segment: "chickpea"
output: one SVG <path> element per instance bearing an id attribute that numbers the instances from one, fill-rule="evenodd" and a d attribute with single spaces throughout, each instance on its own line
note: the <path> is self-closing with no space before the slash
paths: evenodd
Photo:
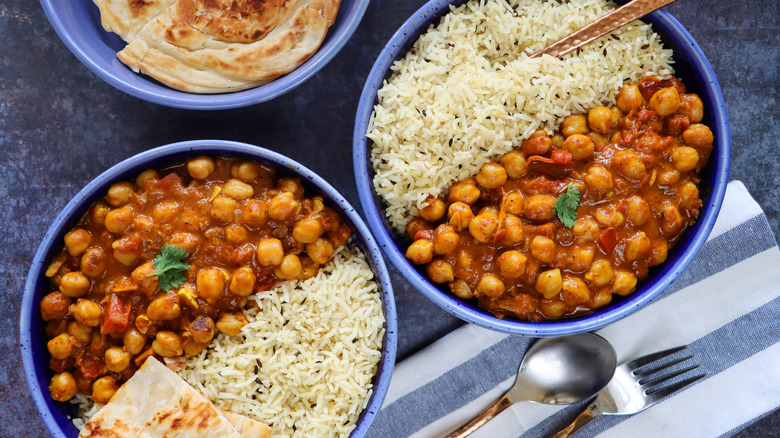
<path id="1" fill-rule="evenodd" d="M 257 164 L 252 162 L 248 162 L 244 161 L 246 162 L 234 163 L 231 167 L 231 176 L 239 179 L 247 183 L 255 182 L 260 175 L 261 171 L 261 167 Z"/>
<path id="2" fill-rule="evenodd" d="M 151 302 L 147 308 L 146 313 L 151 320 L 158 321 L 168 321 L 178 318 L 181 314 L 181 308 L 179 304 L 179 299 L 177 294 L 173 292 L 168 292 L 159 296 Z"/>
<path id="3" fill-rule="evenodd" d="M 135 284 L 139 286 L 139 291 L 142 292 L 148 296 L 151 296 L 157 289 L 159 282 L 159 278 L 155 275 L 156 269 L 153 262 L 146 262 L 132 271 L 131 278 Z"/>
<path id="4" fill-rule="evenodd" d="M 147 216 L 137 216 L 134 220 L 131 226 L 133 230 L 141 234 L 147 234 L 155 232 L 155 225 L 151 218 Z"/>
<path id="5" fill-rule="evenodd" d="M 573 134 L 566 138 L 563 144 L 563 148 L 570 152 L 572 155 L 574 160 L 578 161 L 586 159 L 593 155 L 595 148 L 593 141 L 587 136 L 580 134 Z"/>
<path id="6" fill-rule="evenodd" d="M 498 215 L 493 211 L 487 211 L 476 216 L 469 224 L 469 232 L 478 242 L 487 243 L 492 238 L 498 226 Z"/>
<path id="7" fill-rule="evenodd" d="M 613 124 L 613 114 L 608 107 L 599 106 L 590 110 L 587 117 L 590 129 L 602 134 L 606 134 L 611 128 Z"/>
<path id="8" fill-rule="evenodd" d="M 128 352 L 134 355 L 138 355 L 143 349 L 146 343 L 146 336 L 142 333 L 135 327 L 130 327 L 125 333 L 123 337 L 123 341 L 124 345 Z"/>
<path id="9" fill-rule="evenodd" d="M 549 299 L 554 297 L 561 291 L 562 283 L 561 270 L 556 268 L 540 273 L 536 281 L 535 290 L 541 294 L 545 298 Z"/>
<path id="10" fill-rule="evenodd" d="M 88 248 L 91 243 L 91 236 L 88 231 L 81 229 L 76 229 L 67 233 L 64 238 L 65 245 L 68 252 L 71 256 L 77 256 L 82 254 Z"/>
<path id="11" fill-rule="evenodd" d="M 617 107 L 625 113 L 627 113 L 638 109 L 644 104 L 644 99 L 637 85 L 624 85 L 619 91 L 616 100 Z"/>
<path id="12" fill-rule="evenodd" d="M 293 280 L 300 276 L 302 272 L 302 265 L 299 257 L 293 254 L 285 255 L 279 266 L 274 271 L 275 275 L 279 278 L 287 280 Z"/>
<path id="13" fill-rule="evenodd" d="M 681 229 L 683 225 L 683 219 L 678 209 L 672 205 L 665 205 L 662 209 L 662 220 L 661 227 L 663 232 L 668 236 L 676 235 Z"/>
<path id="14" fill-rule="evenodd" d="M 634 289 L 637 283 L 637 277 L 633 274 L 627 271 L 621 270 L 617 270 L 614 274 L 614 278 L 612 286 L 612 292 L 616 294 L 624 296 L 630 294 Z"/>
<path id="15" fill-rule="evenodd" d="M 504 210 L 506 213 L 518 216 L 522 215 L 525 200 L 521 192 L 510 192 L 504 194 L 503 204 Z"/>
<path id="16" fill-rule="evenodd" d="M 80 263 L 80 267 L 83 274 L 89 277 L 99 277 L 105 271 L 106 265 L 106 256 L 104 252 L 101 248 L 95 247 L 86 251 L 82 257 Z"/>
<path id="17" fill-rule="evenodd" d="M 449 202 L 453 203 L 460 202 L 471 205 L 479 199 L 481 193 L 473 179 L 468 179 L 454 183 L 449 191 L 448 198 Z"/>
<path id="18" fill-rule="evenodd" d="M 305 246 L 306 253 L 316 264 L 325 264 L 333 255 L 335 251 L 331 242 L 325 238 L 321 238 L 316 241 Z"/>
<path id="19" fill-rule="evenodd" d="M 241 221 L 246 225 L 250 227 L 257 228 L 263 227 L 267 222 L 266 206 L 264 202 L 256 199 L 248 199 L 245 204 L 241 216 Z"/>
<path id="20" fill-rule="evenodd" d="M 456 266 L 460 269 L 471 269 L 472 265 L 474 265 L 475 261 L 472 252 L 468 251 L 468 246 L 460 250 L 457 255 L 456 262 Z"/>
<path id="21" fill-rule="evenodd" d="M 67 318 L 61 318 L 49 321 L 48 321 L 45 327 L 45 333 L 48 338 L 53 338 L 63 333 L 67 333 Z"/>
<path id="22" fill-rule="evenodd" d="M 155 339 L 152 343 L 152 348 L 155 353 L 163 357 L 174 357 L 183 355 L 182 341 L 181 337 L 177 334 L 171 331 L 164 330 L 157 332 Z"/>
<path id="23" fill-rule="evenodd" d="M 303 256 L 300 256 L 302 267 L 302 272 L 300 276 L 299 275 L 299 280 L 305 280 L 316 276 L 319 271 L 320 265 L 304 254 Z"/>
<path id="24" fill-rule="evenodd" d="M 470 205 L 462 202 L 453 202 L 448 208 L 448 222 L 457 230 L 467 229 L 474 217 L 474 214 Z"/>
<path id="25" fill-rule="evenodd" d="M 75 396 L 79 390 L 74 377 L 70 372 L 64 371 L 66 372 L 59 373 L 52 377 L 49 389 L 50 394 L 55 401 L 66 402 Z"/>
<path id="26" fill-rule="evenodd" d="M 526 160 L 522 153 L 516 150 L 513 150 L 503 155 L 499 161 L 504 167 L 508 177 L 514 179 L 516 179 L 524 175 L 527 171 L 525 164 Z"/>
<path id="27" fill-rule="evenodd" d="M 568 137 L 574 134 L 587 134 L 589 130 L 586 115 L 577 114 L 565 117 L 561 123 L 561 131 L 564 137 Z"/>
<path id="28" fill-rule="evenodd" d="M 505 246 L 510 246 L 518 244 L 524 240 L 524 230 L 522 220 L 514 215 L 507 214 L 504 221 L 503 234 L 500 240 L 500 243 Z"/>
<path id="29" fill-rule="evenodd" d="M 111 209 L 107 204 L 101 201 L 97 201 L 89 210 L 89 214 L 93 223 L 98 226 L 105 226 L 105 218 Z"/>
<path id="30" fill-rule="evenodd" d="M 303 197 L 304 193 L 304 188 L 298 180 L 294 178 L 287 177 L 279 180 L 277 184 L 277 189 L 283 192 L 291 193 L 295 199 L 299 199 Z"/>
<path id="31" fill-rule="evenodd" d="M 445 224 L 441 224 L 434 230 L 433 243 L 434 253 L 439 255 L 452 253 L 457 249 L 459 242 L 459 236 L 451 225 Z"/>
<path id="32" fill-rule="evenodd" d="M 213 304 L 219 301 L 224 296 L 225 284 L 226 280 L 224 271 L 217 268 L 209 268 L 205 269 L 201 269 L 197 274 L 196 281 L 196 287 L 198 294 L 208 302 Z"/>
<path id="33" fill-rule="evenodd" d="M 199 343 L 207 343 L 211 341 L 215 333 L 215 324 L 211 317 L 204 315 L 199 315 L 195 320 L 190 323 L 190 332 L 194 340 Z"/>
<path id="34" fill-rule="evenodd" d="M 562 300 L 558 299 L 544 299 L 540 301 L 539 308 L 546 317 L 550 318 L 555 319 L 559 318 L 563 316 L 566 310 L 566 305 Z"/>
<path id="35" fill-rule="evenodd" d="M 91 281 L 79 271 L 73 271 L 75 272 L 70 272 L 63 275 L 60 281 L 60 291 L 64 294 L 70 297 L 77 298 L 86 294 L 89 290 L 91 285 Z"/>
<path id="36" fill-rule="evenodd" d="M 611 227 L 618 228 L 624 223 L 625 217 L 621 212 L 617 210 L 616 206 L 613 204 L 608 204 L 608 205 L 597 209 L 594 215 L 599 224 L 605 227 Z"/>
<path id="37" fill-rule="evenodd" d="M 626 240 L 625 254 L 626 258 L 630 261 L 640 260 L 649 254 L 651 250 L 651 244 L 650 240 L 643 231 L 640 231 Z"/>
<path id="38" fill-rule="evenodd" d="M 207 348 L 209 344 L 207 343 L 201 343 L 197 342 L 192 339 L 184 339 L 183 346 L 184 356 L 189 358 L 190 357 L 197 356 Z"/>
<path id="39" fill-rule="evenodd" d="M 660 90 L 653 94 L 649 101 L 648 106 L 660 116 L 665 117 L 674 114 L 680 106 L 681 102 L 679 93 L 675 87 L 668 87 Z"/>
<path id="40" fill-rule="evenodd" d="M 149 182 L 160 179 L 160 175 L 156 170 L 152 169 L 147 169 L 142 172 L 136 177 L 135 182 L 135 186 L 140 189 L 144 189 L 147 182 Z"/>
<path id="41" fill-rule="evenodd" d="M 227 196 L 236 200 L 243 200 L 252 197 L 254 194 L 254 188 L 249 184 L 238 179 L 228 179 L 223 186 L 222 193 Z"/>
<path id="42" fill-rule="evenodd" d="M 561 293 L 564 302 L 570 306 L 577 306 L 586 302 L 590 299 L 591 293 L 584 281 L 577 277 L 566 277 L 563 281 Z"/>
<path id="43" fill-rule="evenodd" d="M 496 276 L 491 274 L 486 274 L 481 277 L 476 286 L 476 290 L 479 294 L 484 295 L 495 298 L 501 296 L 505 290 L 505 286 L 503 281 Z"/>
<path id="44" fill-rule="evenodd" d="M 572 231 L 577 238 L 577 240 L 589 242 L 590 241 L 595 241 L 599 236 L 601 231 L 599 226 L 596 222 L 591 219 L 587 218 L 582 218 L 576 220 L 574 227 L 573 226 Z"/>
<path id="45" fill-rule="evenodd" d="M 674 149 L 672 153 L 672 161 L 676 169 L 681 172 L 687 172 L 695 169 L 699 161 L 699 153 L 695 148 L 687 146 L 682 146 Z"/>
<path id="46" fill-rule="evenodd" d="M 655 266 L 660 264 L 664 262 L 668 255 L 668 244 L 666 240 L 662 239 L 658 239 L 653 243 L 650 258 L 648 262 L 650 266 Z"/>
<path id="47" fill-rule="evenodd" d="M 690 209 L 697 208 L 701 206 L 701 202 L 699 198 L 699 191 L 697 186 L 693 182 L 689 181 L 680 187 L 679 192 L 681 207 Z"/>
<path id="48" fill-rule="evenodd" d="M 233 274 L 229 284 L 229 288 L 230 292 L 238 296 L 247 297 L 253 293 L 256 282 L 256 276 L 252 268 L 248 266 L 243 266 L 236 269 Z"/>
<path id="49" fill-rule="evenodd" d="M 557 254 L 555 243 L 553 240 L 543 236 L 535 236 L 532 241 L 530 247 L 532 256 L 537 260 L 543 263 L 552 263 Z"/>
<path id="50" fill-rule="evenodd" d="M 278 266 L 282 261 L 284 254 L 282 242 L 278 239 L 274 238 L 263 238 L 257 245 L 256 255 L 259 263 L 264 266 Z"/>
<path id="51" fill-rule="evenodd" d="M 639 180 L 645 177 L 646 173 L 646 167 L 637 154 L 634 152 L 626 150 L 616 151 L 613 157 L 613 164 L 618 171 L 629 179 L 635 180 Z"/>
<path id="52" fill-rule="evenodd" d="M 125 348 L 119 347 L 112 347 L 107 349 L 104 355 L 104 361 L 108 370 L 112 372 L 120 373 L 130 366 L 131 355 L 127 352 Z"/>
<path id="53" fill-rule="evenodd" d="M 591 266 L 595 253 L 594 247 L 578 246 L 569 250 L 565 258 L 565 265 L 571 272 L 583 272 Z"/>
<path id="54" fill-rule="evenodd" d="M 645 224 L 650 217 L 650 209 L 648 204 L 645 200 L 638 196 L 634 196 L 628 200 L 627 207 L 627 217 L 632 224 L 636 226 L 641 226 Z"/>
<path id="55" fill-rule="evenodd" d="M 190 255 L 194 255 L 197 251 L 200 245 L 200 237 L 195 234 L 183 232 L 174 233 L 167 242 L 167 243 L 178 247 L 183 249 Z"/>
<path id="56" fill-rule="evenodd" d="M 600 166 L 592 166 L 587 171 L 583 179 L 588 188 L 600 194 L 608 192 L 613 189 L 613 181 L 611 173 L 606 169 Z"/>
<path id="57" fill-rule="evenodd" d="M 425 220 L 420 217 L 413 217 L 407 226 L 407 234 L 413 241 L 419 231 L 428 231 L 433 230 L 433 225 L 429 222 Z"/>
<path id="58" fill-rule="evenodd" d="M 525 273 L 526 269 L 527 258 L 521 253 L 515 250 L 510 250 L 502 253 L 497 259 L 496 263 L 500 271 L 503 278 L 508 279 L 517 279 Z"/>
<path id="59" fill-rule="evenodd" d="M 426 220 L 431 222 L 435 222 L 443 218 L 446 212 L 447 208 L 446 204 L 442 199 L 438 198 L 429 197 L 426 201 L 424 207 L 420 209 L 419 213 L 422 218 Z"/>
<path id="60" fill-rule="evenodd" d="M 56 359 L 65 359 L 73 353 L 75 340 L 67 333 L 62 333 L 47 342 L 47 348 L 52 357 Z"/>
<path id="61" fill-rule="evenodd" d="M 537 130 L 527 139 L 521 143 L 521 150 L 526 156 L 539 155 L 545 155 L 550 151 L 552 144 L 552 140 L 545 130 Z"/>
<path id="62" fill-rule="evenodd" d="M 215 165 L 212 159 L 206 156 L 198 156 L 187 161 L 187 169 L 191 177 L 195 179 L 202 180 L 207 178 L 215 169 Z"/>
<path id="63" fill-rule="evenodd" d="M 106 197 L 107 202 L 111 205 L 115 207 L 121 206 L 126 203 L 129 198 L 134 194 L 134 186 L 129 182 L 120 182 L 114 184 L 108 189 Z"/>
<path id="64" fill-rule="evenodd" d="M 712 145 L 714 138 L 713 134 L 710 129 L 710 128 L 705 125 L 696 123 L 691 125 L 683 132 L 682 136 L 685 143 L 689 144 L 699 149 L 706 148 Z"/>
<path id="65" fill-rule="evenodd" d="M 553 207 L 557 198 L 547 195 L 535 195 L 527 198 L 525 202 L 524 211 L 524 216 L 528 219 L 538 221 L 549 221 L 554 218 L 553 211 Z"/>
<path id="66" fill-rule="evenodd" d="M 170 200 L 162 200 L 155 204 L 150 215 L 154 222 L 163 223 L 172 220 L 178 215 L 181 210 L 181 206 L 176 201 Z"/>
<path id="67" fill-rule="evenodd" d="M 680 177 L 681 177 L 680 172 L 674 169 L 668 169 L 661 172 L 657 177 L 656 181 L 659 185 L 664 186 L 670 186 L 674 184 L 679 181 Z"/>
<path id="68" fill-rule="evenodd" d="M 698 123 L 702 121 L 703 117 L 703 103 L 699 97 L 695 94 L 684 94 L 680 96 L 681 104 L 678 113 L 686 117 L 690 123 Z"/>
<path id="69" fill-rule="evenodd" d="M 92 327 L 81 324 L 75 321 L 69 321 L 67 328 L 67 332 L 72 338 L 74 340 L 80 344 L 87 344 L 90 342 L 92 334 Z"/>
<path id="70" fill-rule="evenodd" d="M 268 215 L 273 219 L 282 221 L 289 218 L 296 214 L 300 206 L 292 193 L 288 192 L 284 192 L 275 196 L 268 204 Z"/>
<path id="71" fill-rule="evenodd" d="M 324 232 L 322 225 L 319 220 L 309 217 L 308 218 L 302 219 L 296 222 L 293 227 L 293 238 L 298 242 L 306 244 L 316 242 Z"/>
<path id="72" fill-rule="evenodd" d="M 211 203 L 210 215 L 215 219 L 221 222 L 231 222 L 235 217 L 236 211 L 239 207 L 237 201 L 229 197 L 220 195 L 213 199 Z"/>
<path id="73" fill-rule="evenodd" d="M 140 256 L 140 248 L 138 248 L 138 241 L 128 237 L 115 240 L 111 245 L 113 252 L 113 256 L 115 260 L 124 265 L 129 267 L 135 264 Z"/>
<path id="74" fill-rule="evenodd" d="M 248 324 L 248 321 L 245 315 L 241 312 L 234 313 L 223 313 L 216 324 L 218 330 L 228 336 L 233 336 L 238 334 L 244 326 Z"/>
<path id="75" fill-rule="evenodd" d="M 610 262 L 606 260 L 599 260 L 593 264 L 585 275 L 585 279 L 593 286 L 604 286 L 608 284 L 612 281 L 614 274 Z"/>
<path id="76" fill-rule="evenodd" d="M 443 259 L 434 260 L 426 266 L 426 271 L 430 279 L 435 283 L 449 283 L 454 281 L 454 273 L 453 266 Z"/>
<path id="77" fill-rule="evenodd" d="M 433 249 L 434 247 L 433 242 L 423 239 L 419 239 L 410 245 L 406 252 L 405 256 L 414 263 L 419 265 L 422 264 L 426 264 L 431 262 L 433 258 Z"/>
<path id="78" fill-rule="evenodd" d="M 72 303 L 72 299 L 66 295 L 59 291 L 55 291 L 44 296 L 40 303 L 40 310 L 43 321 L 49 321 L 63 316 L 68 313 L 68 308 Z"/>
<path id="79" fill-rule="evenodd" d="M 247 242 L 249 238 L 249 234 L 247 229 L 243 225 L 234 222 L 229 224 L 224 228 L 225 234 L 225 240 L 230 243 L 234 245 L 240 245 Z"/>
<path id="80" fill-rule="evenodd" d="M 102 309 L 99 304 L 87 299 L 78 299 L 73 314 L 74 318 L 81 324 L 92 327 L 96 327 L 100 325 L 100 318 L 102 314 Z"/>
<path id="81" fill-rule="evenodd" d="M 487 189 L 496 189 L 502 186 L 507 180 L 507 173 L 505 169 L 501 164 L 494 162 L 488 162 L 482 166 L 475 178 L 479 185 Z"/>
<path id="82" fill-rule="evenodd" d="M 450 290 L 452 294 L 459 298 L 464 299 L 470 299 L 474 297 L 472 289 L 469 286 L 465 281 L 461 279 L 457 279 L 449 284 Z"/>
<path id="83" fill-rule="evenodd" d="M 125 206 L 109 211 L 106 215 L 104 225 L 107 230 L 112 233 L 119 234 L 124 233 L 129 228 L 133 221 L 134 217 L 134 212 L 131 206 Z"/>

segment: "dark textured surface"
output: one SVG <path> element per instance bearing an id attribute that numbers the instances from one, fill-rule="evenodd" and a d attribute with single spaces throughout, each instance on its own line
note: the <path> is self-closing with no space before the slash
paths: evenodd
<path id="1" fill-rule="evenodd" d="M 358 97 L 376 55 L 398 26 L 425 2 L 421 0 L 373 0 L 355 36 L 330 64 L 298 89 L 271 102 L 243 109 L 218 112 L 192 112 L 156 106 L 123 94 L 87 71 L 58 39 L 37 2 L 28 0 L 0 0 L 0 33 L 3 39 L 0 68 L 0 222 L 6 226 L 0 237 L 0 274 L 4 306 L 0 309 L 3 331 L 0 367 L 0 409 L 5 420 L 0 425 L 0 437 L 43 437 L 48 435 L 27 392 L 18 345 L 18 315 L 26 272 L 41 238 L 61 208 L 88 181 L 113 164 L 136 153 L 161 144 L 190 139 L 213 138 L 243 141 L 282 152 L 317 172 L 339 189 L 354 206 L 359 207 L 351 166 L 351 134 Z M 723 90 L 731 122 L 733 146 L 731 179 L 741 179 L 766 212 L 776 236 L 780 233 L 780 198 L 775 187 L 780 181 L 780 160 L 777 149 L 780 132 L 777 104 L 779 52 L 776 42 L 780 4 L 777 0 L 736 1 L 684 0 L 668 7 L 698 41 L 714 68 Z M 416 292 L 401 277 L 393 276 L 399 313 L 400 360 L 462 324 Z M 739 433 L 739 438 L 780 436 L 780 412 L 776 412 Z"/>

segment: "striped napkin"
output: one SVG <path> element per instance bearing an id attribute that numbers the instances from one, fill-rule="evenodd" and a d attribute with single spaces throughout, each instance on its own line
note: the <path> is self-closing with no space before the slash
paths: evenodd
<path id="1" fill-rule="evenodd" d="M 707 242 L 692 264 L 671 287 L 645 308 L 597 332 L 611 342 L 617 351 L 619 362 L 686 343 L 699 360 L 707 377 L 635 416 L 599 416 L 577 432 L 576 437 L 707 437 L 730 436 L 757 419 L 780 407 L 780 252 L 766 217 L 740 181 L 733 181 L 728 186 L 722 210 Z M 472 418 L 510 387 L 522 357 L 532 339 L 505 335 L 467 324 L 397 365 L 384 405 L 368 434 L 369 438 L 443 437 Z M 587 406 L 587 402 L 564 407 L 522 402 L 513 405 L 473 434 L 474 438 L 545 437 L 564 427 Z"/>

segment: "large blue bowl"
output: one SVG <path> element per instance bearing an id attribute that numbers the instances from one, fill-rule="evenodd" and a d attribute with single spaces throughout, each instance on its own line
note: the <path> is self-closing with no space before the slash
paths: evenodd
<path id="1" fill-rule="evenodd" d="M 62 250 L 64 234 L 74 226 L 92 203 L 105 196 L 108 189 L 114 182 L 132 180 L 143 170 L 162 167 L 184 161 L 189 157 L 202 154 L 213 156 L 238 157 L 264 163 L 277 170 L 278 175 L 297 177 L 310 194 L 320 194 L 350 225 L 373 271 L 380 288 L 386 322 L 382 356 L 373 383 L 373 393 L 351 436 L 355 438 L 364 436 L 374 419 L 385 398 L 393 370 L 397 347 L 397 318 L 391 280 L 378 245 L 354 208 L 328 183 L 309 169 L 286 157 L 265 149 L 241 143 L 215 140 L 196 140 L 166 145 L 136 155 L 112 167 L 93 180 L 72 199 L 54 221 L 38 249 L 27 278 L 22 302 L 20 320 L 20 338 L 24 371 L 33 400 L 45 424 L 55 438 L 75 438 L 79 433 L 68 417 L 75 415 L 74 405 L 53 401 L 49 394 L 48 386 L 53 373 L 48 367 L 50 357 L 45 345 L 45 326 L 40 316 L 39 302 L 49 291 L 49 285 L 44 273 L 53 256 Z"/>
<path id="2" fill-rule="evenodd" d="M 334 58 L 353 34 L 367 9 L 370 0 L 342 0 L 336 21 L 331 27 L 321 47 L 311 58 L 290 73 L 262 86 L 242 91 L 218 94 L 196 94 L 173 90 L 148 76 L 134 73 L 117 58 L 117 53 L 127 45 L 118 35 L 106 32 L 101 25 L 99 10 L 91 0 L 39 0 L 55 31 L 70 50 L 88 69 L 113 86 L 129 94 L 147 101 L 171 107 L 201 110 L 216 110 L 242 107 L 267 101 L 288 92 L 310 78 Z"/>
<path id="3" fill-rule="evenodd" d="M 619 299 L 604 308 L 587 315 L 570 319 L 537 323 L 498 318 L 468 302 L 461 300 L 429 281 L 424 271 L 410 263 L 405 257 L 405 250 L 410 242 L 407 237 L 396 234 L 386 219 L 383 201 L 377 196 L 372 183 L 374 173 L 370 161 L 370 144 L 365 135 L 373 108 L 377 101 L 377 92 L 390 73 L 389 69 L 393 62 L 404 55 L 422 32 L 449 10 L 450 5 L 461 5 L 465 0 L 431 0 L 406 21 L 392 37 L 379 55 L 366 81 L 358 106 L 353 141 L 354 170 L 360 201 L 369 225 L 385 253 L 403 277 L 433 302 L 452 314 L 468 322 L 504 333 L 538 337 L 560 336 L 596 330 L 631 314 L 650 302 L 670 285 L 690 264 L 705 242 L 714 224 L 724 197 L 730 165 L 730 134 L 725 103 L 717 80 L 710 64 L 692 37 L 678 21 L 663 9 L 655 12 L 644 18 L 662 38 L 666 47 L 674 50 L 676 74 L 691 92 L 698 94 L 704 102 L 705 112 L 704 123 L 711 127 L 715 137 L 714 150 L 703 173 L 700 191 L 704 203 L 697 221 L 669 253 L 665 263 L 651 270 L 649 277 L 639 283 L 637 290 L 625 299 Z"/>

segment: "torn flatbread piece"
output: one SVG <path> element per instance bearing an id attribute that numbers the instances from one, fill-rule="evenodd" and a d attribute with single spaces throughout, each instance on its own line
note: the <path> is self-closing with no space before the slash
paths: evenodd
<path id="1" fill-rule="evenodd" d="M 249 436 L 264 436 L 242 434 L 230 419 L 214 406 L 210 401 L 155 358 L 151 357 L 144 364 L 128 381 L 123 384 L 111 399 L 85 426 L 78 436 L 82 438 L 179 438 L 209 436 L 216 436 L 228 438 L 243 438 Z M 237 418 L 233 420 L 242 428 L 260 431 L 266 430 L 252 423 Z M 264 432 L 266 436 L 270 436 L 270 432 Z"/>
<path id="2" fill-rule="evenodd" d="M 336 17 L 341 0 L 93 0 L 100 10 L 103 27 L 120 35 L 129 44 L 117 54 L 119 59 L 134 71 L 146 74 L 175 89 L 196 93 L 218 93 L 242 90 L 265 84 L 293 70 L 310 58 L 319 48 Z"/>

